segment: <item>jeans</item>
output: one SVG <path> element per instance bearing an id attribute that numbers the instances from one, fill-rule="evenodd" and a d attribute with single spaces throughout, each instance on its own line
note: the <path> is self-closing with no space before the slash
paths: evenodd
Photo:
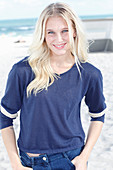
<path id="1" fill-rule="evenodd" d="M 20 150 L 20 157 L 22 165 L 26 167 L 30 167 L 34 170 L 74 170 L 76 169 L 74 165 L 71 161 L 73 159 L 80 154 L 83 149 L 83 147 L 80 148 L 76 149 L 75 149 L 68 151 L 59 153 L 51 154 L 42 154 L 37 157 L 30 157 L 24 152 Z"/>

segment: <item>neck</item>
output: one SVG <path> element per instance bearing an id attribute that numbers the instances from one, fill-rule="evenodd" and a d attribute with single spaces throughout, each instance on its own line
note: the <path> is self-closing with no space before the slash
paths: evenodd
<path id="1" fill-rule="evenodd" d="M 57 56 L 55 55 L 51 55 L 50 60 L 52 65 L 57 65 L 55 66 L 60 67 L 68 65 L 73 65 L 75 62 L 74 56 L 71 55 L 71 53 L 68 55 Z"/>

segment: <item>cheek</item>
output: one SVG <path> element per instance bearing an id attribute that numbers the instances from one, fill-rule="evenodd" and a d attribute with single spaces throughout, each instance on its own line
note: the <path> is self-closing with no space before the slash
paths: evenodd
<path id="1" fill-rule="evenodd" d="M 46 43 L 49 44 L 53 41 L 53 37 L 51 37 L 47 36 L 46 39 Z"/>
<path id="2" fill-rule="evenodd" d="M 69 34 L 64 34 L 63 37 L 64 40 L 69 41 Z"/>

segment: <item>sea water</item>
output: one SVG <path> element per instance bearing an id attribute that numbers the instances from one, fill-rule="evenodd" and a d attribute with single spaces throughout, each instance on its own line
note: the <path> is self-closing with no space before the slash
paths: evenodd
<path id="1" fill-rule="evenodd" d="M 32 34 L 35 28 L 36 23 L 37 19 L 35 18 L 31 18 L 33 19 L 22 19 L 6 20 L 0 20 L 0 35 L 4 35 L 3 34 L 12 36 L 16 36 L 21 35 L 22 37 L 22 35 L 24 36 Z"/>
<path id="2" fill-rule="evenodd" d="M 32 34 L 34 33 L 32 32 L 34 32 L 37 19 L 38 18 L 32 18 L 28 19 L 22 19 L 6 20 L 0 20 L 0 36 L 2 35 L 17 36 L 28 36 Z M 81 19 L 86 19 L 84 20 L 91 19 L 100 19 L 113 18 L 113 15 L 90 15 L 92 16 L 88 15 L 90 16 L 80 16 Z"/>

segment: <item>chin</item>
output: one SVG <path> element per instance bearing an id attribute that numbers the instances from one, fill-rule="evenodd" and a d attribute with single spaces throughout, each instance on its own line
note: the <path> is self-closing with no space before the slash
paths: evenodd
<path id="1" fill-rule="evenodd" d="M 52 54 L 59 56 L 64 55 L 67 53 L 65 52 L 52 52 Z"/>

